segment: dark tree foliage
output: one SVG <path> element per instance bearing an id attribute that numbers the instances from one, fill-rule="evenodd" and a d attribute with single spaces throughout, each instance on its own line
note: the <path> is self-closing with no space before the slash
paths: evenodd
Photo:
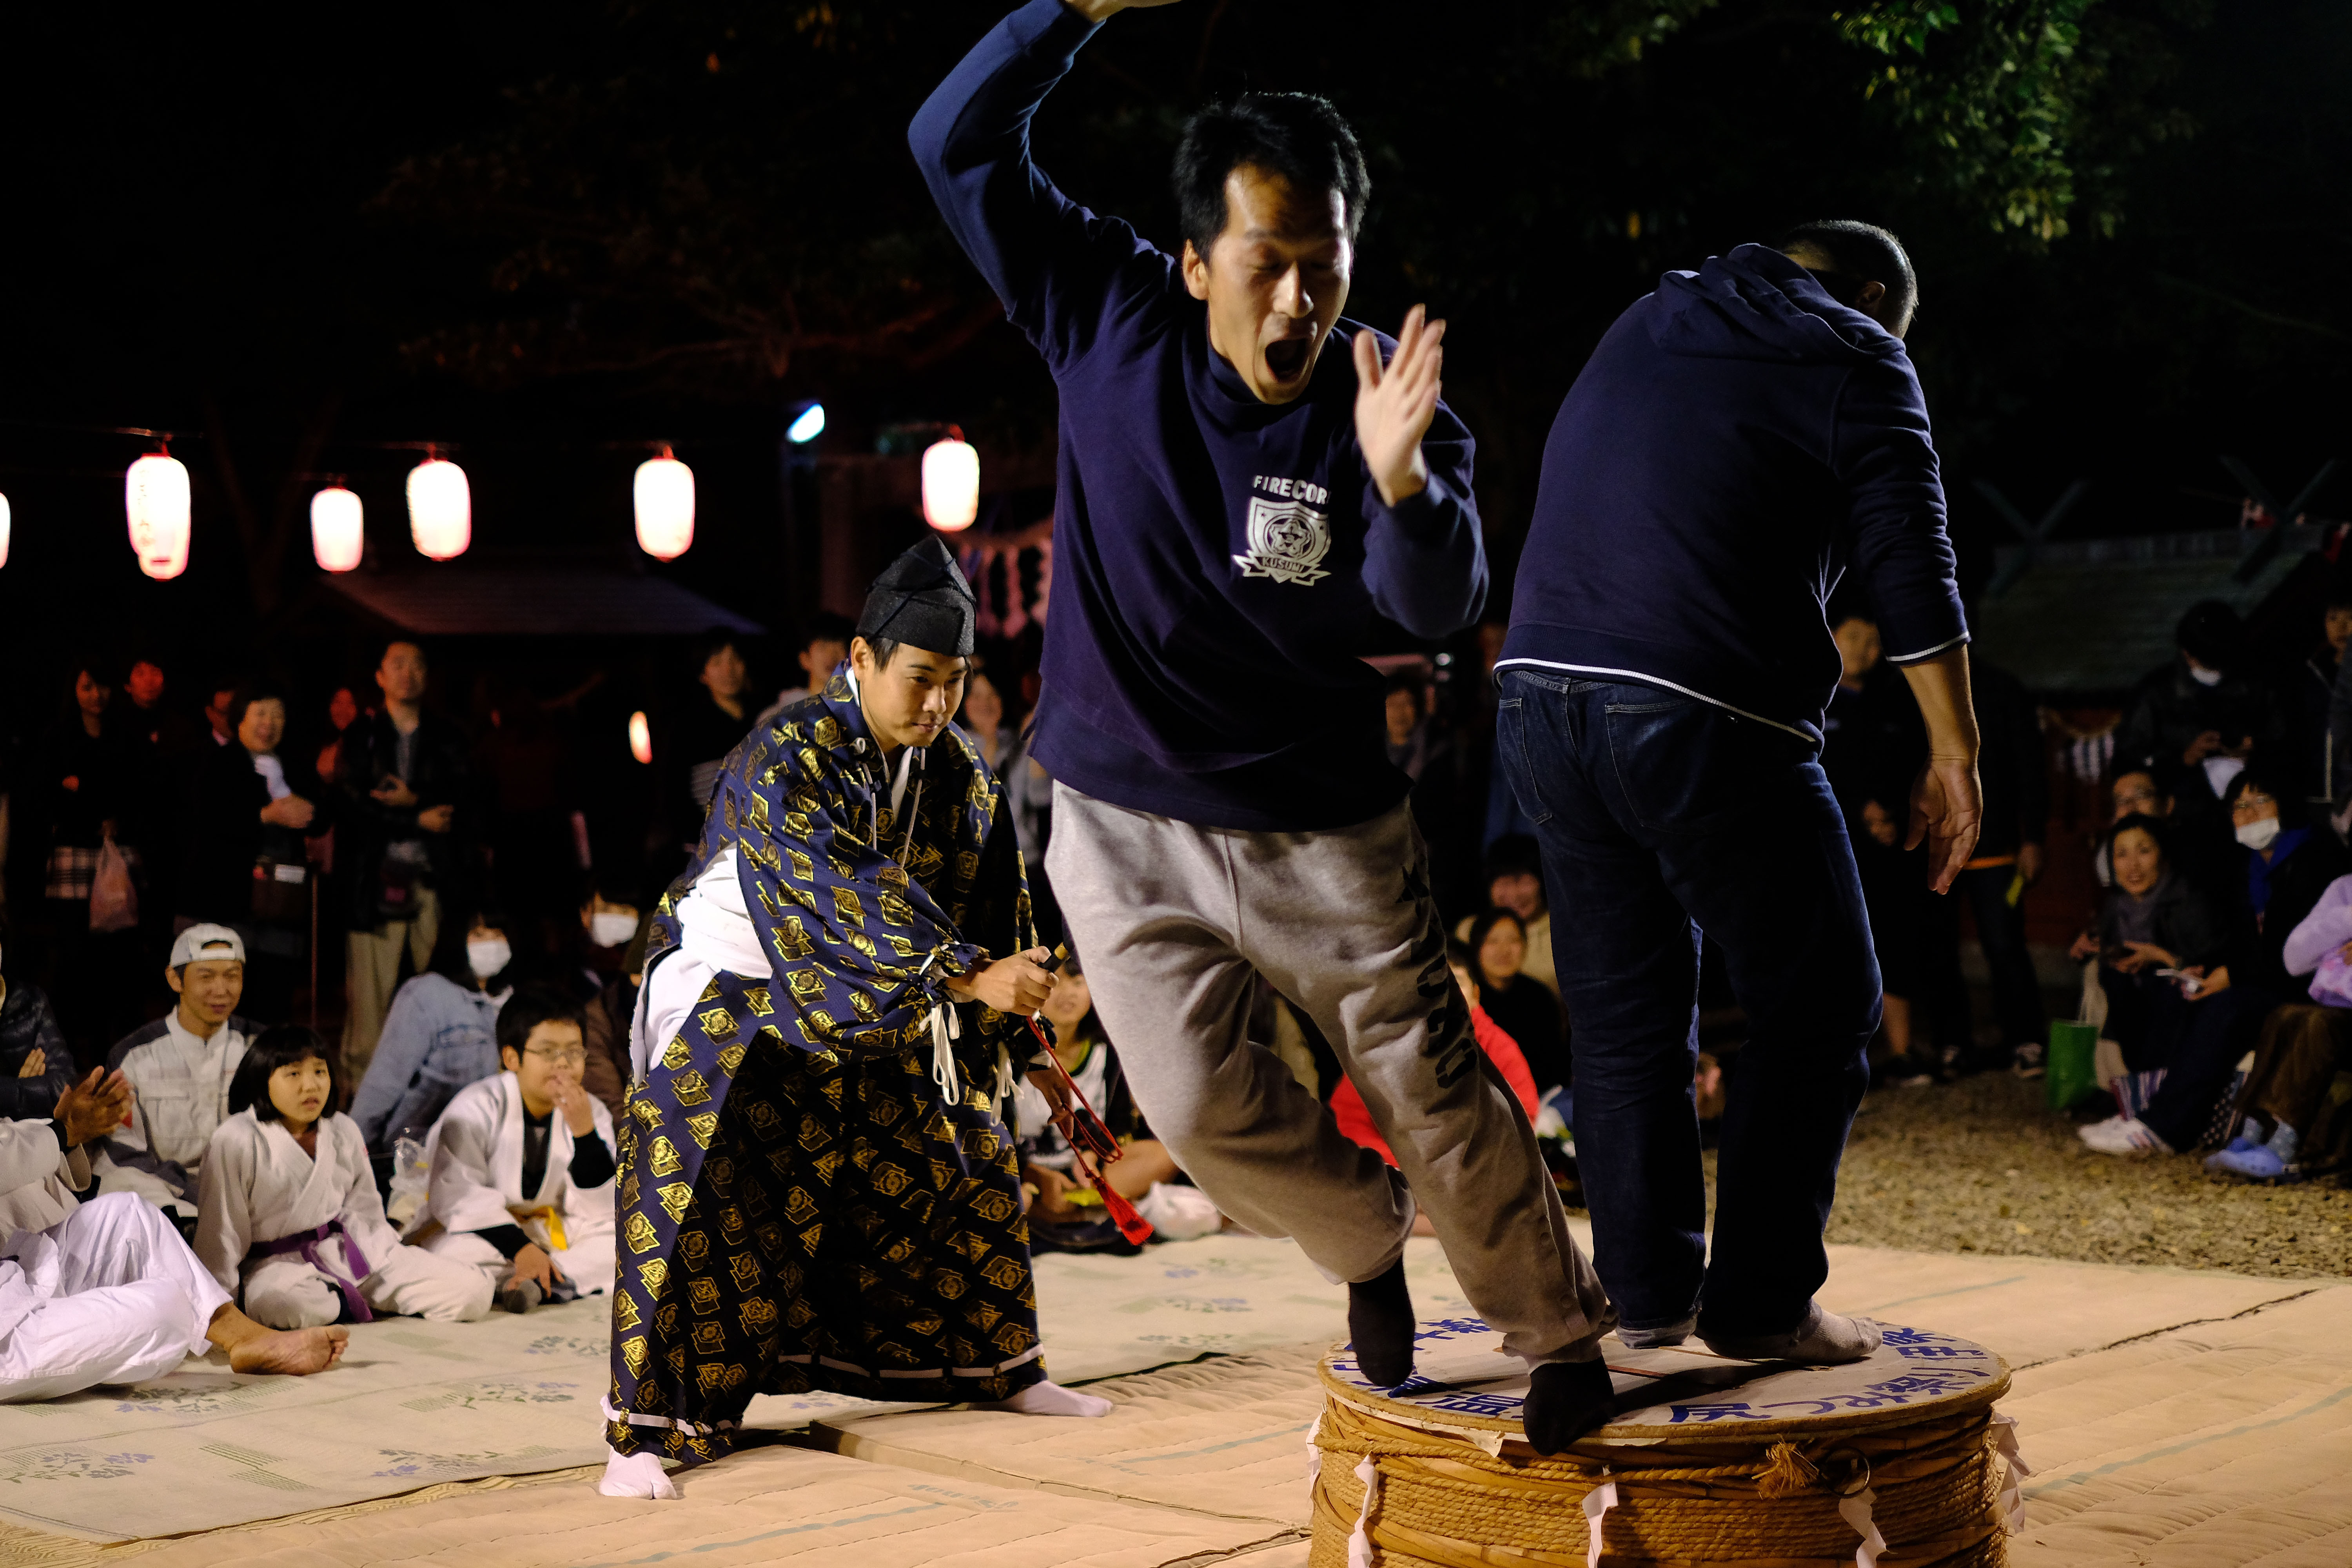
<path id="1" fill-rule="evenodd" d="M 1039 117 L 1038 158 L 1075 197 L 1173 244 L 1167 161 L 1185 114 L 1209 97 L 1259 88 L 1321 90 L 1352 118 L 1373 162 L 1375 193 L 1349 312 L 1385 324 L 1419 299 L 1451 318 L 1448 390 L 1482 436 L 1485 504 L 1506 539 L 1523 520 L 1551 411 L 1593 338 L 1662 271 L 1810 216 L 1866 216 L 1905 233 L 1917 252 L 1931 309 L 1939 279 L 2064 247 L 2072 232 L 2116 230 L 2131 160 L 2189 127 L 2159 99 L 2183 21 L 2093 0 L 2008 0 L 1967 6 L 1915 0 L 1847 7 L 1747 0 L 1595 0 L 1459 6 L 1192 0 L 1116 18 Z M 489 288 L 464 318 L 420 322 L 405 350 L 415 361 L 497 385 L 549 376 L 618 374 L 756 396 L 784 379 L 894 403 L 950 400 L 1042 435 L 1052 395 L 935 216 L 903 145 L 912 110 L 996 12 L 970 3 L 616 5 L 563 68 L 513 94 L 512 117 L 496 132 L 407 161 L 378 200 L 388 215 L 459 241 Z"/>

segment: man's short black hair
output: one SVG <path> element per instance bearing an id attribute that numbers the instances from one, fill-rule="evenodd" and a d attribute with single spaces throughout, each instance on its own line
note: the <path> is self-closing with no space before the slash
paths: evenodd
<path id="1" fill-rule="evenodd" d="M 821 610 L 812 614 L 805 622 L 802 633 L 795 646 L 795 652 L 805 652 L 817 641 L 835 641 L 845 647 L 855 635 L 855 623 L 847 616 L 833 612 Z"/>
<path id="2" fill-rule="evenodd" d="M 1175 158 L 1174 181 L 1182 236 L 1204 260 L 1228 220 L 1224 184 L 1232 170 L 1247 165 L 1281 176 L 1300 193 L 1337 191 L 1342 198 L 1348 237 L 1354 240 L 1371 186 L 1361 150 L 1350 128 L 1328 99 L 1305 93 L 1248 93 L 1229 103 L 1211 105 L 1193 115 L 1186 126 Z"/>
<path id="3" fill-rule="evenodd" d="M 340 1086 L 339 1053 L 329 1048 L 319 1035 L 304 1026 L 289 1024 L 268 1028 L 251 1042 L 232 1077 L 228 1092 L 228 1110 L 232 1116 L 251 1108 L 257 1121 L 279 1120 L 281 1116 L 269 1097 L 268 1082 L 278 1069 L 314 1057 L 325 1062 L 329 1069 L 329 1087 L 321 1120 L 335 1113 Z"/>
<path id="4" fill-rule="evenodd" d="M 429 658 L 420 640 L 414 636 L 397 635 L 385 639 L 379 652 L 378 668 L 393 648 L 401 646 L 407 646 L 416 650 L 421 662 L 425 662 L 429 669 Z"/>
<path id="5" fill-rule="evenodd" d="M 1852 306 L 1863 285 L 1879 281 L 1892 298 L 1892 316 L 1898 322 L 1910 315 L 1917 297 L 1916 275 L 1906 252 L 1897 237 L 1883 227 L 1850 219 L 1824 219 L 1799 225 L 1783 235 L 1774 247 L 1787 253 L 1800 248 L 1813 251 L 1827 258 L 1831 268 L 1814 274 L 1826 291 L 1841 303 Z"/>
<path id="6" fill-rule="evenodd" d="M 496 1045 L 502 1050 L 512 1047 L 519 1055 L 523 1051 L 533 1030 L 541 1025 L 557 1021 L 568 1021 L 584 1027 L 583 1003 L 550 985 L 532 984 L 520 986 L 499 1009 L 495 1032 Z"/>

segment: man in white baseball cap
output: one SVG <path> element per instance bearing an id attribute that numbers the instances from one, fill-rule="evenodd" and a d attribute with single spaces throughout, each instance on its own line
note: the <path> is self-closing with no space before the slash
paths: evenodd
<path id="1" fill-rule="evenodd" d="M 197 923 L 177 933 L 165 978 L 180 999 L 171 1015 L 131 1033 L 112 1048 L 106 1066 L 123 1074 L 135 1096 L 131 1121 L 107 1137 L 96 1165 L 101 1192 L 132 1192 L 163 1208 L 189 1230 L 195 1224 L 199 1167 L 213 1133 L 228 1114 L 228 1085 L 260 1025 L 236 1013 L 243 991 L 245 947 L 236 931 L 218 923 Z"/>

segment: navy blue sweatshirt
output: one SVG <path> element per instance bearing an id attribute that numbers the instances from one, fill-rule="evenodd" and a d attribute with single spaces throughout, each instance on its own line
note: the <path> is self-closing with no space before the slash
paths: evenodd
<path id="1" fill-rule="evenodd" d="M 1205 826 L 1290 832 L 1342 826 L 1374 817 L 1403 799 L 1411 780 L 1386 759 L 1379 679 L 1358 658 L 1383 616 L 1420 637 L 1441 637 L 1475 620 L 1486 596 L 1486 567 L 1471 486 L 1472 438 L 1442 404 L 1423 447 L 1428 489 L 1389 509 L 1366 472 L 1354 433 L 1353 322 L 1340 321 L 1323 346 L 1307 390 L 1289 405 L 1260 404 L 1208 342 L 1205 306 L 1187 294 L 1177 263 L 1116 218 L 1099 217 L 1068 201 L 1029 158 L 1028 121 L 1095 29 L 1057 0 L 1034 0 L 992 30 L 926 102 L 909 131 L 914 153 L 951 230 L 1053 370 L 1061 401 L 1053 584 L 1034 755 L 1055 779 L 1097 800 Z"/>
<path id="2" fill-rule="evenodd" d="M 1902 342 L 1864 314 L 1835 303 L 1807 271 L 1777 251 L 1752 243 L 1706 261 L 1697 273 L 1674 272 L 1622 314 L 1601 342 L 1565 399 L 1549 440 L 1499 670 L 1517 666 L 1635 681 L 1686 693 L 1820 742 L 1824 708 L 1842 667 L 1823 615 L 1827 596 L 1849 565 L 1861 576 L 1891 664 L 1914 663 L 1968 640 L 1924 397 Z"/>

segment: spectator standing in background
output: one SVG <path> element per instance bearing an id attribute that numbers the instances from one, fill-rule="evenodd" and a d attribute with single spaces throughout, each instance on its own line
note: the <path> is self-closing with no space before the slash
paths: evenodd
<path id="1" fill-rule="evenodd" d="M 675 727 L 677 738 L 674 755 L 688 760 L 686 786 L 692 809 L 686 836 L 690 839 L 700 824 L 723 760 L 751 729 L 753 721 L 745 700 L 750 674 L 734 633 L 715 629 L 698 643 L 698 683 L 705 689 L 702 699 L 689 699 Z"/>
<path id="2" fill-rule="evenodd" d="M 351 687 L 338 687 L 328 703 L 328 716 L 332 736 L 318 755 L 316 772 L 320 778 L 330 780 L 337 776 L 341 740 L 344 733 L 360 716 L 362 711 Z"/>
<path id="3" fill-rule="evenodd" d="M 142 656 L 132 661 L 112 719 L 134 735 L 140 779 L 132 837 L 141 846 L 147 864 L 148 891 L 141 905 L 141 968 L 162 964 L 169 950 L 173 917 L 179 908 L 177 879 L 183 854 L 176 809 L 186 763 L 194 759 L 204 732 L 190 717 L 165 707 L 166 673 L 155 658 Z"/>
<path id="4" fill-rule="evenodd" d="M 273 689 L 251 687 L 232 700 L 230 714 L 237 743 L 199 755 L 188 789 L 184 826 L 185 850 L 178 883 L 178 916 L 187 924 L 215 922 L 236 931 L 245 946 L 245 1004 L 254 1016 L 274 1023 L 286 1021 L 307 947 L 312 897 L 303 835 L 325 825 L 320 818 L 320 785 L 298 758 L 283 759 L 278 751 L 286 725 L 285 702 Z"/>
<path id="5" fill-rule="evenodd" d="M 50 792 L 48 849 L 45 882 L 52 936 L 58 958 L 55 999 L 68 1038 L 90 1057 L 138 1017 L 142 988 L 122 984 L 121 976 L 135 963 L 137 939 L 133 931 L 91 931 L 91 891 L 104 845 L 113 843 L 142 882 L 143 860 L 133 835 L 145 776 L 129 725 L 107 722 L 113 689 L 101 665 L 88 661 L 75 668 L 62 712 L 47 747 L 41 777 Z"/>
<path id="6" fill-rule="evenodd" d="M 1019 745 L 1019 733 L 1006 723 L 1007 709 L 1002 693 L 983 670 L 976 667 L 968 678 L 963 704 L 956 721 L 970 737 L 991 771 L 1001 777 L 1006 763 Z"/>
<path id="7" fill-rule="evenodd" d="M 2275 691 L 2245 673 L 2244 628 L 2236 612 L 2220 600 L 2207 600 L 2189 608 L 2176 627 L 2176 659 L 2142 679 L 2134 691 L 2116 736 L 2116 765 L 2119 770 L 2136 764 L 2183 771 L 2170 782 L 2180 817 L 2210 822 L 2221 817 L 2221 800 L 2235 773 L 2251 754 L 2284 742 L 2288 726 Z"/>
<path id="8" fill-rule="evenodd" d="M 209 727 L 208 738 L 214 746 L 224 748 L 233 743 L 235 725 L 229 712 L 242 681 L 235 679 L 216 679 L 209 700 L 202 712 Z"/>
<path id="9" fill-rule="evenodd" d="M 579 851 L 574 840 L 563 741 L 542 703 L 521 679 L 508 678 L 490 683 L 488 725 L 474 752 L 474 773 L 488 810 L 484 835 L 490 847 L 489 897 L 513 916 L 520 929 L 516 939 L 536 948 L 562 942 L 580 876 Z"/>
<path id="10" fill-rule="evenodd" d="M 2298 754 L 2304 759 L 2309 776 L 2301 781 L 2306 796 L 2326 816 L 2352 793 L 2352 683 L 2347 683 L 2345 652 L 2352 644 L 2352 574 L 2340 570 L 2329 578 L 2330 592 L 2324 612 L 2321 637 L 2305 661 L 2294 683 L 2299 735 Z"/>
<path id="11" fill-rule="evenodd" d="M 0 971 L 0 1121 L 47 1121 L 54 1115 L 58 1099 L 75 1081 L 75 1060 L 42 989 L 30 984 L 12 983 Z"/>
<path id="12" fill-rule="evenodd" d="M 794 657 L 803 679 L 800 684 L 782 689 L 774 700 L 759 714 L 757 723 L 770 723 L 783 708 L 821 689 L 834 669 L 847 658 L 849 641 L 855 634 L 853 623 L 846 617 L 829 611 L 818 611 L 810 617 Z"/>
<path id="13" fill-rule="evenodd" d="M 347 954 L 349 1006 L 342 1041 L 344 1079 L 354 1083 L 363 1079 L 405 960 L 417 971 L 425 970 L 434 948 L 443 900 L 459 891 L 465 868 L 457 833 L 458 804 L 468 784 L 467 749 L 456 727 L 422 709 L 429 672 L 422 648 L 400 638 L 386 644 L 375 678 L 383 701 L 382 711 L 356 720 L 344 732 L 338 760 L 339 820 L 348 828 L 348 841 L 338 845 L 349 875 Z"/>
<path id="14" fill-rule="evenodd" d="M 1972 689 L 1981 740 L 1979 766 L 1985 816 L 1976 852 L 1955 882 L 1954 892 L 1968 899 L 1989 972 L 1994 1013 L 2004 1039 L 1999 1050 L 1982 1067 L 2010 1066 L 2021 1078 L 2039 1079 L 2044 1068 L 2046 1015 L 2027 941 L 2021 898 L 2041 875 L 2050 805 L 2038 709 L 2015 676 L 1980 659 L 1972 665 Z M 1934 944 L 1927 956 L 1943 972 L 1931 986 L 1954 1012 L 1958 1043 L 1966 1049 L 1972 1037 L 1969 994 L 1958 968 L 1958 900 L 1926 900 Z"/>
<path id="15" fill-rule="evenodd" d="M 1903 848 L 1904 813 L 1911 780 L 1927 754 L 1925 724 L 1904 677 L 1884 662 L 1883 643 L 1875 620 L 1855 605 L 1832 607 L 1828 616 L 1842 669 L 1824 715 L 1821 763 L 1847 824 L 1883 989 L 1881 1032 L 1888 1052 L 1873 1081 L 1916 1088 L 1933 1082 L 1937 1072 L 1928 1051 L 1914 1041 L 1915 1004 L 1922 995 L 1928 909 L 1923 853 Z"/>
<path id="16" fill-rule="evenodd" d="M 1478 856 L 1466 813 L 1461 755 L 1453 736 L 1431 718 L 1428 679 L 1418 665 L 1393 672 L 1387 679 L 1383 699 L 1388 758 L 1414 782 L 1407 802 L 1428 852 L 1432 889 L 1441 910 L 1475 909 L 1478 903 L 1475 877 Z"/>

